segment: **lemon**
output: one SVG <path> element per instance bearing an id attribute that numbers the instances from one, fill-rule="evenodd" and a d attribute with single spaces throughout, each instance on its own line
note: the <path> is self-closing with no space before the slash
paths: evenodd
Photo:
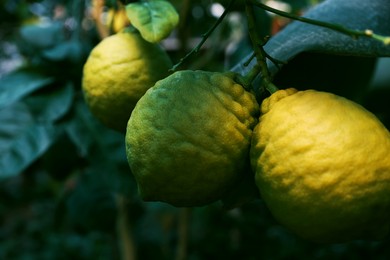
<path id="1" fill-rule="evenodd" d="M 251 153 L 251 163 L 256 175 L 256 183 L 263 199 L 277 220 L 295 233 L 306 239 L 322 243 L 344 242 L 357 239 L 381 239 L 388 233 L 390 222 L 390 133 L 375 116 L 356 103 L 330 93 L 311 90 L 297 92 L 295 89 L 279 90 L 262 103 L 260 121 L 253 131 Z"/>
<path id="2" fill-rule="evenodd" d="M 126 137 L 126 150 L 128 162 L 137 182 L 140 195 L 146 201 L 162 201 L 175 206 L 201 206 L 217 201 L 238 182 L 243 179 L 250 169 L 249 154 L 249 147 L 253 128 L 256 124 L 259 111 L 258 105 L 253 94 L 247 91 L 233 80 L 233 74 L 201 71 L 188 71 L 176 72 L 170 76 L 157 82 L 155 86 L 148 90 L 137 104 L 128 122 Z"/>
<path id="3" fill-rule="evenodd" d="M 137 32 L 123 31 L 106 38 L 99 43 L 91 52 L 84 66 L 82 85 L 86 102 L 92 112 L 104 125 L 118 131 L 125 132 L 127 122 L 131 113 L 137 102 L 146 91 L 148 89 L 153 86 L 156 81 L 167 76 L 172 64 L 170 59 L 160 46 L 146 42 Z"/>
<path id="4" fill-rule="evenodd" d="M 126 12 L 122 4 L 120 4 L 118 9 L 112 8 L 108 11 L 107 16 L 105 23 L 107 27 L 112 29 L 114 31 L 113 32 L 117 33 L 124 29 L 125 28 L 130 25 L 130 22 L 126 14 Z"/>

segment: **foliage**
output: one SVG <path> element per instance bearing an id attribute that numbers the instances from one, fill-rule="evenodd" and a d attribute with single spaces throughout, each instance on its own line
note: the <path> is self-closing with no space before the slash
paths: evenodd
<path id="1" fill-rule="evenodd" d="M 168 1 L 163 1 L 138 2 L 129 4 L 126 7 L 126 11 L 127 15 L 131 21 L 133 26 L 139 30 L 144 39 L 150 42 L 159 42 L 163 39 L 170 35 L 172 31 L 177 25 L 179 21 L 179 16 L 174 8 Z"/>
<path id="2" fill-rule="evenodd" d="M 188 209 L 178 209 L 159 203 L 144 203 L 137 197 L 137 188 L 126 161 L 123 135 L 108 129 L 93 117 L 85 104 L 81 89 L 82 68 L 92 48 L 100 41 L 99 30 L 92 15 L 93 3 L 89 1 L 36 0 L 26 1 L 1 0 L 0 15 L 4 24 L 0 30 L 0 36 L 5 40 L 0 44 L 14 47 L 0 51 L 0 154 L 0 259 L 51 259 L 55 258 L 104 259 L 120 259 L 120 238 L 123 227 L 117 218 L 121 209 L 120 198 L 125 198 L 128 229 L 140 259 L 171 259 L 185 254 L 190 259 L 224 258 L 267 259 L 304 258 L 329 259 L 356 259 L 374 256 L 378 259 L 386 259 L 390 257 L 389 239 L 377 242 L 357 241 L 345 244 L 319 245 L 298 239 L 275 222 L 260 199 L 231 210 L 223 210 L 218 203 L 205 207 L 193 208 L 188 220 Z M 390 128 L 390 110 L 388 100 L 390 93 L 390 81 L 388 77 L 388 63 L 384 57 L 377 63 L 377 57 L 389 56 L 389 48 L 370 40 L 352 40 L 348 36 L 300 23 L 293 23 L 273 36 L 266 46 L 267 51 L 272 57 L 290 62 L 280 70 L 273 62 L 269 64 L 276 81 L 283 86 L 301 84 L 306 87 L 321 81 L 325 87 L 335 85 L 340 93 L 352 93 L 353 98 L 374 112 Z M 247 71 L 249 67 L 242 66 L 250 52 L 249 40 L 241 21 L 244 17 L 242 7 L 236 4 L 233 8 L 233 14 L 219 26 L 196 56 L 184 63 L 182 68 L 222 71 L 238 63 L 233 69 L 237 71 Z M 328 0 L 310 13 L 312 18 L 326 19 L 362 29 L 372 29 L 389 36 L 388 3 L 384 0 L 362 1 L 356 0 L 342 1 Z M 194 46 L 193 41 L 199 41 L 206 28 L 210 28 L 217 18 L 209 11 L 213 1 L 171 1 L 180 15 L 179 25 L 169 37 L 161 42 L 173 60 L 178 61 Z M 260 10 L 256 13 L 262 33 L 269 34 L 281 20 Z M 311 1 L 291 1 L 294 12 L 308 8 Z M 345 80 L 357 85 L 356 89 L 349 89 Z M 107 8 L 115 8 L 115 1 L 107 1 Z M 188 245 L 180 243 L 187 235 Z"/>

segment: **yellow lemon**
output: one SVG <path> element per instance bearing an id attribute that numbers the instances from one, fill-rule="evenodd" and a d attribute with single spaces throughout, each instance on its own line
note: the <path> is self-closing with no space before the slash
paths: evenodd
<path id="1" fill-rule="evenodd" d="M 120 4 L 118 9 L 113 8 L 109 10 L 107 14 L 107 18 L 105 22 L 107 26 L 113 30 L 113 32 L 117 33 L 121 31 L 123 29 L 130 25 L 130 22 L 126 14 L 126 12 L 122 4 Z"/>
<path id="2" fill-rule="evenodd" d="M 86 102 L 94 115 L 104 124 L 108 127 L 122 132 L 126 132 L 126 125 L 130 115 L 137 102 L 146 91 L 148 89 L 154 85 L 156 81 L 165 77 L 172 65 L 171 60 L 159 45 L 147 42 L 141 37 L 139 33 L 127 31 L 124 31 L 106 38 L 99 43 L 91 52 L 84 66 L 82 85 Z"/>
<path id="3" fill-rule="evenodd" d="M 279 90 L 262 103 L 260 120 L 253 132 L 251 152 L 251 164 L 256 173 L 256 183 L 263 199 L 276 219 L 291 230 L 302 237 L 317 242 L 343 242 L 356 239 L 380 239 L 388 233 L 390 222 L 390 133 L 375 116 L 356 103 L 329 93 L 310 90 L 298 92 L 294 89 Z"/>
<path id="4" fill-rule="evenodd" d="M 126 137 L 126 151 L 129 164 L 138 184 L 139 191 L 143 199 L 147 201 L 161 201 L 169 203 L 175 206 L 201 206 L 218 200 L 235 185 L 244 178 L 250 169 L 249 154 L 249 147 L 253 128 L 256 124 L 259 110 L 255 97 L 232 79 L 233 74 L 201 71 L 179 71 L 164 79 L 157 82 L 139 101 L 128 122 Z"/>

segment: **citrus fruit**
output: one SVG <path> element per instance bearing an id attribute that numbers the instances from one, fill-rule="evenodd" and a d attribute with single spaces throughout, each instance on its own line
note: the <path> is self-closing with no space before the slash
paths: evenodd
<path id="1" fill-rule="evenodd" d="M 84 66 L 82 85 L 86 102 L 92 112 L 102 123 L 111 128 L 122 132 L 126 132 L 126 125 L 132 110 L 141 96 L 158 80 L 168 75 L 168 71 L 172 64 L 169 57 L 158 45 L 147 42 L 137 32 L 123 31 L 106 38 L 99 43 L 91 52 Z"/>
<path id="2" fill-rule="evenodd" d="M 291 230 L 302 237 L 317 242 L 324 243 L 343 242 L 358 239 L 380 239 L 388 233 L 390 222 L 390 133 L 374 115 L 359 105 L 342 97 L 329 93 L 311 90 L 301 91 L 288 89 L 277 91 L 262 103 L 260 120 L 253 133 L 251 151 L 251 164 L 255 172 L 256 183 L 263 199 L 277 220 Z"/>
<path id="3" fill-rule="evenodd" d="M 163 201 L 175 206 L 201 206 L 219 200 L 227 191 L 244 177 L 250 169 L 249 154 L 249 148 L 253 126 L 257 123 L 258 111 L 258 105 L 253 94 L 247 91 L 233 80 L 233 74 L 201 71 L 188 71 L 176 72 L 164 79 L 157 82 L 140 100 L 133 111 L 128 123 L 126 137 L 126 150 L 128 162 L 138 184 L 139 192 L 142 198 L 147 201 Z"/>
<path id="4" fill-rule="evenodd" d="M 127 17 L 126 12 L 122 4 L 120 4 L 118 9 L 112 8 L 108 11 L 105 23 L 105 25 L 113 30 L 113 32 L 117 33 L 124 29 L 125 28 L 130 25 L 130 21 Z"/>

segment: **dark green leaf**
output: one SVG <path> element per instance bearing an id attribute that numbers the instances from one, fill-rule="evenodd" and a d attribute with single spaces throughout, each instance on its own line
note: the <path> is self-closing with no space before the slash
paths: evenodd
<path id="1" fill-rule="evenodd" d="M 26 105 L 22 103 L 16 103 L 11 106 L 7 108 L 0 111 L 0 150 L 3 151 L 7 150 L 12 144 L 11 140 L 15 139 L 18 134 L 23 131 L 25 126 L 30 124 L 33 122 L 33 118 Z"/>
<path id="2" fill-rule="evenodd" d="M 77 185 L 75 190 L 70 194 L 66 204 L 66 210 L 68 217 L 72 224 L 83 230 L 105 230 L 109 231 L 112 230 L 115 224 L 116 208 L 114 196 L 109 187 L 107 187 L 107 182 L 96 180 L 96 177 L 93 172 L 92 174 L 86 173 L 80 177 L 78 181 L 80 185 Z"/>
<path id="3" fill-rule="evenodd" d="M 123 135 L 102 125 L 89 111 L 85 103 L 80 100 L 75 103 L 72 118 L 66 125 L 66 133 L 77 148 L 80 155 L 86 159 L 88 171 L 92 173 L 94 177 L 109 186 L 114 190 L 127 194 L 134 194 L 136 190 L 131 172 L 127 162 Z"/>
<path id="4" fill-rule="evenodd" d="M 66 131 L 73 142 L 78 148 L 82 156 L 87 156 L 89 153 L 95 141 L 96 135 L 97 134 L 95 128 L 99 127 L 98 123 L 94 117 L 89 113 L 88 109 L 84 102 L 79 101 L 74 104 L 72 114 L 72 120 L 68 122 L 66 127 Z"/>
<path id="5" fill-rule="evenodd" d="M 61 23 L 48 23 L 50 24 L 27 25 L 22 27 L 20 31 L 21 38 L 28 44 L 32 45 L 33 47 L 42 48 L 47 48 L 52 46 L 58 42 L 61 38 L 62 34 L 62 27 Z"/>
<path id="6" fill-rule="evenodd" d="M 0 79 L 0 109 L 1 109 L 24 97 L 34 91 L 45 86 L 46 86 L 54 81 L 54 79 L 38 73 L 25 70 L 18 70 Z"/>
<path id="7" fill-rule="evenodd" d="M 38 121 L 52 122 L 57 120 L 63 116 L 68 112 L 71 107 L 73 99 L 74 93 L 73 84 L 69 83 L 64 86 L 58 87 L 54 87 L 42 93 L 38 93 L 30 96 L 25 99 L 30 108 L 30 110 L 35 116 Z"/>
<path id="8" fill-rule="evenodd" d="M 44 57 L 52 61 L 60 61 L 67 60 L 75 62 L 79 61 L 82 56 L 82 47 L 80 42 L 76 41 L 68 41 L 60 44 L 58 44 L 52 48 L 43 51 L 43 57 Z"/>
<path id="9" fill-rule="evenodd" d="M 45 152 L 55 138 L 55 131 L 54 127 L 50 125 L 38 124 L 34 123 L 26 107 L 22 104 L 18 103 L 0 111 L 0 121 L 2 122 L 0 126 L 0 178 L 8 177 L 19 174 L 25 169 L 41 155 Z"/>
<path id="10" fill-rule="evenodd" d="M 268 43 L 266 47 L 267 52 L 274 58 L 287 61 L 294 57 L 301 52 L 321 52 L 346 55 L 376 57 L 381 56 L 390 56 L 390 46 L 387 46 L 380 42 L 372 39 L 364 38 L 355 39 L 330 29 L 295 21 L 290 24 L 281 32 L 273 37 Z M 313 19 L 338 24 L 350 29 L 363 31 L 369 29 L 373 31 L 377 34 L 386 35 L 390 35 L 390 28 L 388 25 L 390 22 L 390 6 L 387 0 L 374 0 L 370 1 L 348 0 L 343 1 L 333 0 L 328 0 L 308 11 L 304 16 Z"/>
<path id="11" fill-rule="evenodd" d="M 274 63 L 269 62 L 270 73 L 277 78 L 279 74 L 283 76 L 283 87 L 288 86 L 290 82 L 289 76 L 294 75 L 298 78 L 303 79 L 310 76 L 313 71 L 317 70 L 317 76 L 303 82 L 310 88 L 316 88 L 316 84 L 331 85 L 337 84 L 336 89 L 344 84 L 338 80 L 350 79 L 349 85 L 359 84 L 360 78 L 364 77 L 365 85 L 372 72 L 374 60 L 358 58 L 359 57 L 371 57 L 390 56 L 390 47 L 376 40 L 365 38 L 356 39 L 330 29 L 295 21 L 270 39 L 264 49 L 271 57 L 289 63 L 283 66 L 281 71 Z M 370 1 L 348 0 L 343 1 L 335 0 L 327 0 L 307 12 L 304 16 L 313 19 L 338 24 L 353 30 L 364 30 L 369 29 L 380 35 L 390 35 L 390 15 L 390 6 L 387 0 L 374 0 Z M 254 59 L 249 67 L 242 66 L 245 60 L 232 69 L 245 75 L 254 64 Z M 340 72 L 336 75 L 331 74 L 336 70 Z M 333 54 L 332 59 L 324 56 Z M 255 84 L 255 89 L 259 86 L 258 80 Z M 340 76 L 343 72 L 348 72 L 345 76 Z M 363 71 L 366 75 L 357 75 Z M 353 57 L 350 61 L 348 57 Z M 319 73 L 323 76 L 318 77 Z"/>
<path id="12" fill-rule="evenodd" d="M 73 120 L 68 123 L 66 129 L 69 136 L 78 147 L 82 154 L 96 155 L 100 154 L 106 158 L 106 161 L 113 160 L 117 162 L 125 160 L 124 141 L 124 136 L 121 134 L 104 126 L 92 115 L 84 102 L 77 102 L 74 107 L 74 114 Z"/>

